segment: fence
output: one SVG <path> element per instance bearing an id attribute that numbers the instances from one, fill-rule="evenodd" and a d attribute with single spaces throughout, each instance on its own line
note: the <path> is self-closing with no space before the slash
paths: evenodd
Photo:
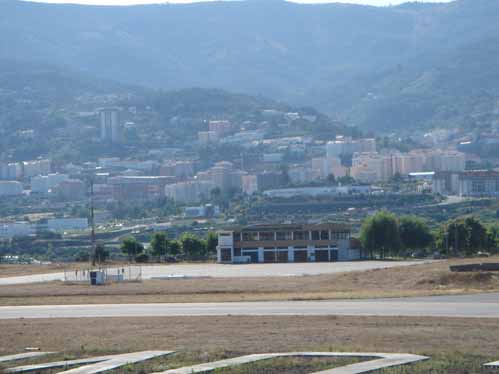
<path id="1" fill-rule="evenodd" d="M 64 282 L 77 283 L 90 283 L 90 273 L 95 271 L 103 274 L 104 281 L 105 283 L 122 282 L 127 282 L 142 281 L 142 268 L 139 266 L 121 266 L 123 267 L 101 268 L 103 267 L 88 269 L 65 270 L 64 275 Z"/>

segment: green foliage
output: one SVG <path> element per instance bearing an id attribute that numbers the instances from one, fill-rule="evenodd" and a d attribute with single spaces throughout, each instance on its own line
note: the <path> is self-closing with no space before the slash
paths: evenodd
<path id="1" fill-rule="evenodd" d="M 179 240 L 181 244 L 183 253 L 186 259 L 191 260 L 201 260 L 207 258 L 207 246 L 205 241 L 190 233 L 185 233 L 181 235 L 180 240 Z"/>
<path id="2" fill-rule="evenodd" d="M 218 236 L 216 232 L 209 232 L 207 237 L 206 242 L 207 254 L 210 256 L 216 254 L 216 248 L 218 244 Z"/>
<path id="3" fill-rule="evenodd" d="M 456 219 L 443 226 L 439 232 L 439 236 L 437 243 L 440 249 L 444 252 L 450 254 L 461 254 L 472 255 L 480 251 L 495 249 L 497 242 L 496 229 L 492 228 L 488 230 L 479 220 L 474 217 Z"/>
<path id="4" fill-rule="evenodd" d="M 399 221 L 399 231 L 401 243 L 404 248 L 412 250 L 419 249 L 424 249 L 431 245 L 433 241 L 433 237 L 427 224 L 424 220 L 418 217 L 414 216 L 402 216 Z"/>
<path id="5" fill-rule="evenodd" d="M 124 254 L 127 255 L 130 261 L 135 260 L 136 260 L 137 256 L 143 253 L 144 251 L 144 246 L 133 237 L 132 238 L 131 236 L 124 239 L 121 244 L 121 249 Z"/>
<path id="6" fill-rule="evenodd" d="M 150 246 L 151 250 L 151 254 L 156 257 L 157 257 L 159 261 L 162 257 L 167 255 L 168 253 L 169 246 L 169 242 L 165 233 L 159 232 L 154 234 L 151 240 Z"/>
<path id="7" fill-rule="evenodd" d="M 396 255 L 401 247 L 398 221 L 395 215 L 386 211 L 381 211 L 366 219 L 362 224 L 360 238 L 365 249 L 367 249 L 373 258 L 375 252 L 379 251 L 380 256 L 383 258 L 388 254 Z"/>
<path id="8" fill-rule="evenodd" d="M 105 263 L 106 261 L 109 257 L 109 251 L 104 247 L 106 246 L 102 243 L 98 243 L 95 249 L 93 262 L 99 264 Z"/>

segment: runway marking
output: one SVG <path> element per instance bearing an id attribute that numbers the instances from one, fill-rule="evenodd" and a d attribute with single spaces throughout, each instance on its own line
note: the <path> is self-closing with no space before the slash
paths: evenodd
<path id="1" fill-rule="evenodd" d="M 351 357 L 371 359 L 372 360 L 318 372 L 312 374 L 357 374 L 366 373 L 386 368 L 410 364 L 429 359 L 429 357 L 409 354 L 371 353 L 321 352 L 291 352 L 289 353 L 279 353 L 257 354 L 244 356 L 203 364 L 160 372 L 153 374 L 185 374 L 206 373 L 219 369 L 242 365 L 260 361 L 283 357 L 339 357 L 337 358 Z"/>
<path id="2" fill-rule="evenodd" d="M 26 353 L 18 354 L 4 356 L 0 356 L 0 363 L 26 359 L 33 358 L 46 355 L 52 354 L 55 352 L 30 352 Z"/>
<path id="3" fill-rule="evenodd" d="M 128 364 L 133 364 L 154 358 L 173 354 L 175 351 L 144 351 L 125 354 L 103 356 L 83 359 L 52 362 L 40 364 L 20 366 L 12 368 L 6 370 L 7 373 L 22 373 L 32 371 L 36 371 L 57 368 L 62 368 L 66 369 L 73 366 L 82 365 L 86 365 L 76 368 L 67 370 L 59 373 L 60 374 L 94 374 L 118 368 Z"/>

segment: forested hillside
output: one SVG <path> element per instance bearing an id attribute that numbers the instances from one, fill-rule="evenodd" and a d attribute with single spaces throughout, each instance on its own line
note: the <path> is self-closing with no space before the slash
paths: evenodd
<path id="1" fill-rule="evenodd" d="M 98 77 L 170 90 L 194 87 L 217 88 L 263 96 L 300 105 L 314 106 L 350 124 L 377 129 L 388 129 L 418 126 L 451 126 L 470 123 L 469 119 L 493 110 L 497 97 L 499 14 L 499 2 L 491 0 L 458 0 L 450 3 L 424 4 L 411 3 L 392 7 L 375 7 L 339 4 L 306 5 L 279 1 L 214 2 L 183 5 L 170 4 L 126 7 L 101 7 L 31 3 L 14 0 L 5 0 L 0 3 L 0 58 L 27 61 L 45 62 L 78 70 Z"/>

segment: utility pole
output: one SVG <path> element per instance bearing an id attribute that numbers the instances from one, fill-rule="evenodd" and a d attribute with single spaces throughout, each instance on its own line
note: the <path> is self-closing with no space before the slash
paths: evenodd
<path id="1" fill-rule="evenodd" d="M 89 262 L 91 266 L 95 266 L 96 241 L 95 234 L 95 226 L 94 203 L 94 180 L 93 176 L 90 176 L 90 181 L 89 179 L 90 187 L 90 213 L 91 235 L 91 246 L 89 252 Z"/>

